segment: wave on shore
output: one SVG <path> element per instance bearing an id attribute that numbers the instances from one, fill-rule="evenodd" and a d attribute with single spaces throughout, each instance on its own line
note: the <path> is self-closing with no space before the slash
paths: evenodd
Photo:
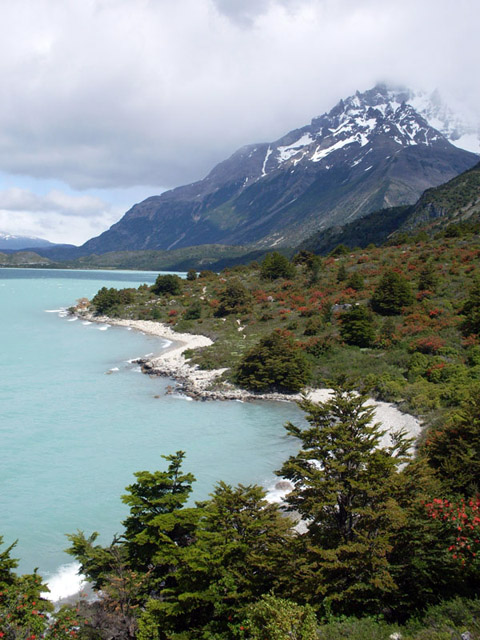
<path id="1" fill-rule="evenodd" d="M 46 582 L 50 591 L 43 594 L 50 601 L 55 602 L 79 594 L 86 585 L 86 581 L 84 577 L 78 573 L 80 565 L 74 562 L 60 566 L 56 573 L 47 578 Z"/>

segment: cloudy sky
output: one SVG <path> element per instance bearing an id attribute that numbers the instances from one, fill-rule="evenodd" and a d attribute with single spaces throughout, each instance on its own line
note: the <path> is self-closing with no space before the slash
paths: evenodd
<path id="1" fill-rule="evenodd" d="M 480 113 L 479 50 L 480 5 L 474 0 L 14 0 L 0 0 L 0 80 L 3 94 L 0 103 L 0 231 L 44 237 L 52 241 L 79 244 L 109 227 L 134 203 L 166 189 L 203 178 L 214 165 L 244 144 L 273 140 L 331 108 L 339 99 L 383 81 L 429 90 L 437 89 L 472 113 Z"/>

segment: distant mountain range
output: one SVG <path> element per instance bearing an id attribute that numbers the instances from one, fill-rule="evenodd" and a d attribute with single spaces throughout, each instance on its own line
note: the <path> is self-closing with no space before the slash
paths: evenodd
<path id="1" fill-rule="evenodd" d="M 0 232 L 0 250 L 20 250 L 28 248 L 39 248 L 54 247 L 55 244 L 43 239 L 34 237 L 15 235 Z"/>
<path id="2" fill-rule="evenodd" d="M 78 249 L 77 255 L 102 254 L 110 251 L 171 249 L 206 244 L 247 245 L 257 249 L 296 245 L 313 233 L 359 219 L 378 209 L 415 203 L 424 190 L 447 181 L 478 162 L 478 155 L 454 145 L 467 141 L 474 148 L 471 129 L 460 123 L 435 95 L 429 97 L 402 89 L 392 89 L 379 84 L 374 88 L 342 100 L 329 112 L 315 119 L 308 125 L 290 132 L 277 141 L 246 146 L 215 167 L 204 180 L 151 197 L 131 208 L 120 221 L 98 237 L 90 240 Z"/>
<path id="3" fill-rule="evenodd" d="M 480 229 L 480 163 L 440 186 L 426 190 L 415 204 L 383 209 L 341 226 L 333 226 L 314 234 L 297 246 L 278 248 L 289 257 L 299 250 L 308 250 L 320 254 L 326 254 L 342 244 L 348 247 L 366 247 L 372 243 L 380 245 L 387 241 L 397 242 L 403 234 L 414 239 L 420 230 L 431 235 L 454 225 L 457 233 L 470 232 Z M 64 249 L 48 249 L 37 251 L 57 260 L 66 260 L 68 266 L 78 268 L 112 268 L 183 271 L 190 268 L 219 270 L 239 264 L 246 264 L 254 260 L 261 261 L 269 249 L 256 249 L 251 246 L 233 246 L 216 244 L 165 250 L 116 251 L 73 258 L 72 254 Z"/>

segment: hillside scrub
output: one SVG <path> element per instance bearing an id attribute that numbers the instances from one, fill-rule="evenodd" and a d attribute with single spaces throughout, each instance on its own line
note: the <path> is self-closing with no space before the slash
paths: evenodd
<path id="1" fill-rule="evenodd" d="M 290 262 L 279 254 L 281 263 L 288 263 L 287 277 L 279 275 L 272 279 L 264 277 L 264 265 L 237 266 L 219 273 L 201 272 L 196 280 L 182 280 L 180 294 L 157 295 L 155 287 L 143 286 L 135 291 L 134 302 L 114 306 L 113 313 L 127 318 L 165 322 L 176 331 L 203 334 L 215 340 L 213 345 L 189 354 L 191 364 L 208 369 L 229 367 L 225 377 L 233 382 L 246 357 L 263 349 L 261 342 L 276 331 L 287 331 L 296 347 L 310 362 L 311 376 L 304 378 L 303 385 L 326 386 L 346 376 L 361 390 L 368 390 L 376 398 L 398 403 L 405 409 L 433 422 L 457 408 L 468 396 L 471 385 L 480 380 L 480 359 L 475 355 L 480 345 L 477 329 L 478 304 L 477 263 L 480 253 L 479 235 L 471 234 L 467 237 L 451 238 L 343 252 L 341 256 L 322 259 L 304 250 Z M 266 257 L 267 266 L 280 260 Z M 96 312 L 94 297 L 91 309 Z"/>

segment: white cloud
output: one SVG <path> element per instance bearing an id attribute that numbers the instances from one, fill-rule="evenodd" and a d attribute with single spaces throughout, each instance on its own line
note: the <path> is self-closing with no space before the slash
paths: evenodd
<path id="1" fill-rule="evenodd" d="M 97 235 L 117 220 L 123 211 L 118 207 L 113 207 L 104 202 L 100 198 L 84 195 L 75 196 L 58 190 L 53 190 L 43 197 L 28 190 L 19 188 L 11 188 L 0 192 L 0 229 L 4 232 L 45 238 L 53 242 L 82 243 L 91 237 Z"/>
<path id="2" fill-rule="evenodd" d="M 474 110 L 480 111 L 480 90 L 475 81 L 478 67 L 477 29 L 480 8 L 469 0 L 425 0 L 421 3 L 411 0 L 254 0 L 229 0 L 135 0 L 18 0 L 3 4 L 0 31 L 0 75 L 4 92 L 0 107 L 0 169 L 8 172 L 62 180 L 77 189 L 139 185 L 172 186 L 203 177 L 214 164 L 243 144 L 278 137 L 290 128 L 299 127 L 357 88 L 366 89 L 380 78 L 408 84 L 436 86 L 463 98 Z"/>
<path id="3" fill-rule="evenodd" d="M 0 192 L 0 229 L 20 232 L 14 224 L 35 228 L 51 239 L 82 241 L 102 231 L 134 202 L 118 195 L 138 192 L 152 195 L 166 188 L 201 179 L 213 166 L 244 144 L 273 140 L 331 108 L 339 99 L 359 89 L 364 91 L 380 80 L 429 90 L 436 87 L 474 114 L 480 114 L 478 31 L 480 5 L 466 0 L 301 0 L 35 0 L 3 1 L 0 28 L 0 80 L 3 86 L 0 107 L 0 174 L 12 176 L 2 187 L 54 181 L 65 187 L 42 196 L 46 189 Z"/>

